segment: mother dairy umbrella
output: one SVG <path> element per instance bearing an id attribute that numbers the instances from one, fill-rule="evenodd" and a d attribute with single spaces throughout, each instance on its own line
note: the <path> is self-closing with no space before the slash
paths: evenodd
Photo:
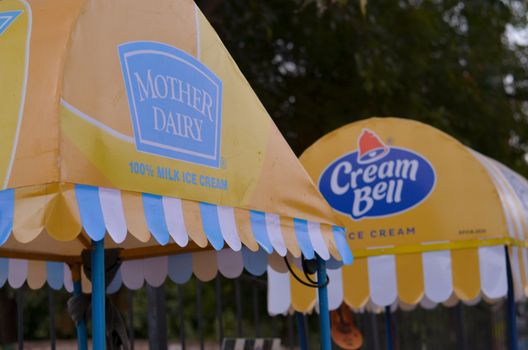
<path id="1" fill-rule="evenodd" d="M 458 300 L 473 301 L 482 296 L 492 300 L 504 297 L 508 292 L 508 263 L 504 246 L 508 246 L 515 290 L 517 297 L 525 294 L 528 268 L 526 250 L 527 216 L 527 181 L 504 166 L 471 150 L 449 136 L 431 127 L 414 121 L 394 118 L 374 118 L 347 125 L 323 137 L 303 153 L 301 160 L 324 196 L 341 218 L 347 229 L 347 241 L 356 259 L 353 265 L 330 271 L 330 308 L 335 309 L 343 302 L 356 309 L 368 306 L 387 307 L 398 302 L 404 309 L 419 303 L 426 307 L 432 307 L 437 303 L 452 304 Z M 315 304 L 315 293 L 292 280 L 291 287 L 293 308 L 302 312 L 309 311 Z M 271 286 L 290 278 L 286 275 L 272 274 Z M 284 312 L 284 304 L 276 303 L 276 307 L 269 305 L 273 312 Z"/>
<path id="2" fill-rule="evenodd" d="M 0 178 L 3 190 L 0 194 L 0 257 L 13 259 L 1 264 L 8 272 L 11 284 L 22 284 L 26 273 L 34 278 L 54 269 L 57 264 L 29 263 L 25 260 L 81 264 L 81 252 L 93 247 L 92 262 L 94 348 L 104 349 L 104 248 L 120 248 L 120 259 L 129 260 L 200 251 L 191 260 L 157 260 L 161 267 L 138 269 L 141 264 L 124 265 L 121 275 L 158 282 L 170 269 L 187 271 L 186 261 L 197 271 L 210 271 L 209 265 L 217 259 L 202 252 L 223 250 L 224 245 L 237 253 L 224 270 L 251 260 L 251 252 L 264 251 L 270 254 L 318 257 L 322 267 L 331 255 L 340 260 L 334 239 L 341 239 L 341 232 L 333 226 L 334 214 L 314 186 L 206 19 L 191 0 L 126 1 L 122 0 L 57 0 L 41 1 L 5 0 L 0 3 Z"/>

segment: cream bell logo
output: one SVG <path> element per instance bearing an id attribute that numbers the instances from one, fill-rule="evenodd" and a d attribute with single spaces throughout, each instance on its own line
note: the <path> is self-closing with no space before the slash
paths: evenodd
<path id="1" fill-rule="evenodd" d="M 376 133 L 367 129 L 363 129 L 358 140 L 357 150 L 341 157 L 332 162 L 322 174 L 319 180 L 319 190 L 334 209 L 357 220 L 367 217 L 373 218 L 390 216 L 410 209 L 419 204 L 429 196 L 433 189 L 436 181 L 435 171 L 429 161 L 420 155 L 410 150 L 386 145 Z"/>

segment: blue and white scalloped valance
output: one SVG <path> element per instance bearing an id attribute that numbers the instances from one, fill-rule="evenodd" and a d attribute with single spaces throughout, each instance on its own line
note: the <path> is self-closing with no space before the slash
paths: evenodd
<path id="1" fill-rule="evenodd" d="M 135 259 L 152 258 L 165 261 L 161 266 L 168 266 L 178 259 L 197 259 L 189 255 L 178 256 L 177 254 L 191 253 L 204 259 L 213 255 L 218 262 L 218 270 L 225 275 L 229 275 L 223 266 L 231 266 L 224 257 L 229 256 L 245 263 L 237 265 L 252 269 L 247 257 L 250 252 L 272 254 L 283 257 L 288 254 L 296 258 L 302 254 L 309 259 L 317 254 L 325 260 L 334 259 L 348 264 L 353 259 L 346 243 L 343 229 L 298 218 L 282 217 L 276 214 L 196 202 L 142 193 L 137 193 L 83 185 L 61 184 L 49 185 L 0 191 L 0 257 L 16 259 L 9 266 L 19 266 L 23 260 L 50 261 L 69 264 L 80 263 L 81 251 L 90 248 L 90 241 L 105 239 L 106 248 L 120 248 L 124 272 Z M 199 278 L 206 280 L 212 272 L 205 273 L 193 264 L 187 264 Z M 47 263 L 46 268 L 54 272 L 58 265 Z M 40 248 L 45 244 L 47 248 L 44 254 Z"/>
<path id="2" fill-rule="evenodd" d="M 156 287 L 168 281 L 179 284 L 187 283 L 193 275 L 201 281 L 206 282 L 213 280 L 218 274 L 226 278 L 237 278 L 245 271 L 254 276 L 261 276 L 267 273 L 274 276 L 279 273 L 282 277 L 287 272 L 287 268 L 282 257 L 275 253 L 269 254 L 261 249 L 255 252 L 250 251 L 247 247 L 242 247 L 240 251 L 225 249 L 218 251 L 213 250 L 141 259 L 127 260 L 122 263 L 115 276 L 106 289 L 109 294 L 116 292 L 123 286 L 133 290 L 137 290 L 147 284 Z M 47 284 L 51 288 L 57 290 L 64 288 L 69 292 L 73 292 L 72 270 L 68 264 L 61 262 L 56 262 L 8 258 L 0 258 L 0 287 L 7 285 L 16 289 L 22 287 L 26 283 L 30 289 L 38 289 Z M 91 283 L 85 274 L 81 271 L 82 290 L 86 293 L 91 293 Z M 327 263 L 329 274 L 344 264 L 332 258 Z M 281 293 L 281 303 L 291 303 L 290 293 Z M 300 269 L 300 258 L 288 257 L 296 267 Z M 285 289 L 289 291 L 290 278 L 282 279 Z M 275 300 L 272 306 L 277 305 Z"/>

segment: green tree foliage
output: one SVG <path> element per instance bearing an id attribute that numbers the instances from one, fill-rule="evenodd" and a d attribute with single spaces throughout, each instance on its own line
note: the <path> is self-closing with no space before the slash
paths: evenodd
<path id="1" fill-rule="evenodd" d="M 520 1 L 385 0 L 368 2 L 366 13 L 361 11 L 362 0 L 224 0 L 198 2 L 294 150 L 299 153 L 324 134 L 344 124 L 371 116 L 397 116 L 416 119 L 440 128 L 474 149 L 506 163 L 528 176 L 528 168 L 523 157 L 528 149 L 528 48 L 518 45 L 507 32 L 526 25 L 526 6 Z"/>

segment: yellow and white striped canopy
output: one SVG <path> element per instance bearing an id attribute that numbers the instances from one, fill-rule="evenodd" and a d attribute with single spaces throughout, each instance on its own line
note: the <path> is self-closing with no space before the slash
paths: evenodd
<path id="1" fill-rule="evenodd" d="M 0 264 L 0 286 L 7 281 L 15 288 L 26 280 L 35 288 L 47 281 L 54 286 L 62 286 L 70 275 L 68 265 L 81 263 L 81 251 L 90 248 L 91 241 L 104 239 L 106 248 L 121 248 L 121 258 L 127 261 L 119 278 L 128 286 L 138 286 L 145 280 L 157 284 L 168 276 L 178 281 L 184 280 L 173 268 L 193 272 L 206 281 L 219 271 L 234 277 L 244 267 L 259 273 L 269 254 L 313 257 L 316 253 L 325 259 L 351 260 L 346 246 L 335 242 L 344 239 L 343 232 L 333 224 L 337 219 L 285 141 L 209 23 L 192 0 L 5 0 L 0 2 Z M 196 252 L 200 255 L 177 258 L 172 256 Z M 129 262 L 135 259 L 155 259 L 142 262 Z"/>
<path id="2" fill-rule="evenodd" d="M 512 268 L 516 299 L 528 295 L 528 269 L 527 248 L 528 226 L 528 181 L 505 166 L 466 147 L 447 135 L 431 127 L 414 121 L 394 118 L 373 118 L 345 126 L 325 136 L 313 145 L 301 156 L 301 160 L 325 197 L 340 216 L 347 229 L 347 240 L 355 259 L 352 265 L 329 270 L 330 282 L 330 306 L 333 310 L 344 302 L 354 309 L 368 308 L 374 310 L 394 304 L 406 309 L 421 305 L 428 308 L 440 303 L 451 305 L 460 300 L 470 304 L 482 299 L 493 300 L 504 297 L 507 293 L 506 245 Z M 280 268 L 270 274 L 270 313 L 284 313 L 292 306 L 297 311 L 308 312 L 317 304 L 315 291 L 300 285 Z M 282 296 L 285 284 L 290 291 L 287 302 Z M 395 189 L 390 196 L 390 181 L 396 181 Z M 407 162 L 408 168 L 397 168 Z"/>

